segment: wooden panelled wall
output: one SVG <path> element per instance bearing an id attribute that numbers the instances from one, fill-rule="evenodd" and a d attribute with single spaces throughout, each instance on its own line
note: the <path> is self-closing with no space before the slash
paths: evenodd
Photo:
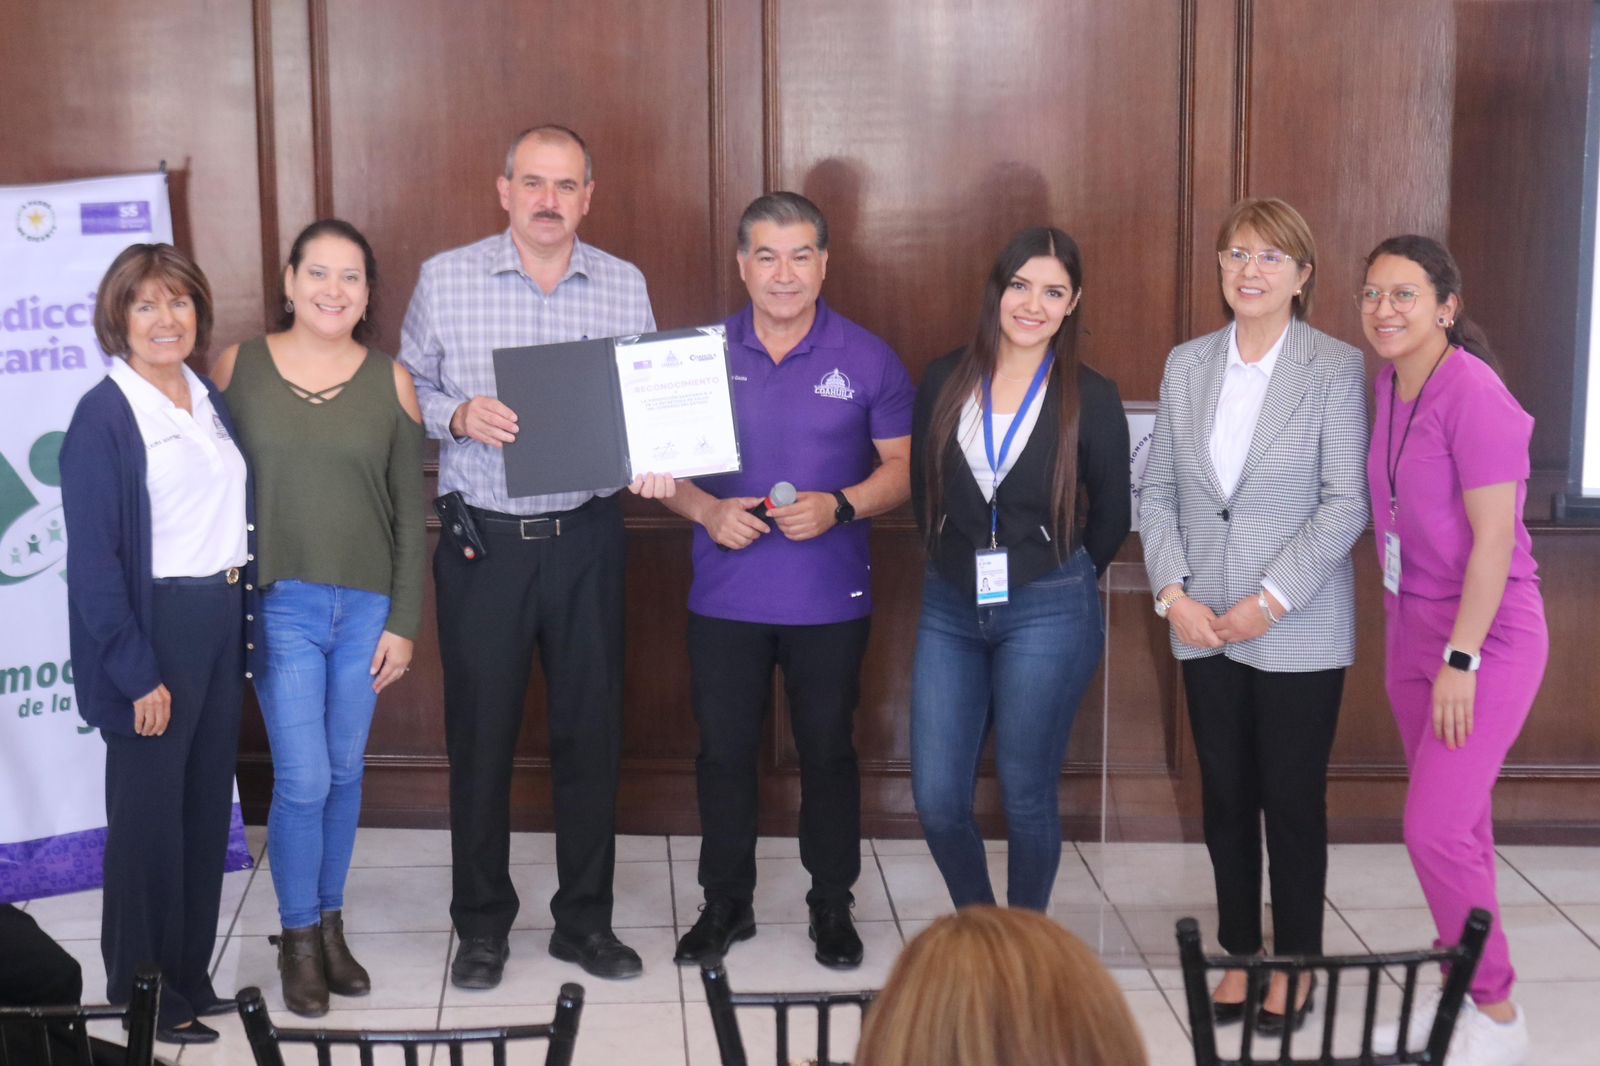
<path id="1" fill-rule="evenodd" d="M 1220 215 L 1241 194 L 1281 194 L 1302 209 L 1320 241 L 1318 327 L 1360 343 L 1352 300 L 1364 252 L 1385 235 L 1411 229 L 1447 238 L 1463 261 L 1468 307 L 1498 339 L 1508 381 L 1538 419 L 1530 509 L 1554 641 L 1546 686 L 1497 795 L 1503 839 L 1600 840 L 1600 667 L 1590 623 L 1600 596 L 1600 536 L 1550 527 L 1547 502 L 1566 462 L 1590 2 L 1579 0 L 993 0 L 587 0 L 583 3 L 416 0 L 254 0 L 253 4 L 80 2 L 71 6 L 10 4 L 0 45 L 0 181 L 21 183 L 170 165 L 180 242 L 194 252 L 217 287 L 219 344 L 253 335 L 277 306 L 282 258 L 294 233 L 315 215 L 339 214 L 365 229 L 380 256 L 379 343 L 391 350 L 421 260 L 504 227 L 492 184 L 509 133 L 540 120 L 579 128 L 595 149 L 597 189 L 584 237 L 642 266 L 664 328 L 714 321 L 742 304 L 731 240 L 741 206 L 767 188 L 798 188 L 822 204 L 833 226 L 828 299 L 894 344 L 914 374 L 968 335 L 989 259 L 1015 228 L 1051 220 L 1076 234 L 1086 254 L 1086 359 L 1119 381 L 1124 398 L 1153 400 L 1169 347 L 1222 322 L 1211 248 Z M 1081 712 L 1061 795 L 1073 834 L 1158 839 L 1197 837 L 1198 791 L 1176 673 L 1142 589 L 1136 538 L 1112 576 L 1109 664 Z M 630 500 L 627 725 L 621 823 L 625 830 L 695 832 L 693 725 L 683 644 L 689 535 L 683 522 Z M 915 833 L 908 774 L 908 693 L 922 566 L 913 524 L 904 512 L 879 520 L 874 533 L 876 615 L 859 719 L 866 827 L 875 834 Z M 1381 687 L 1382 616 L 1374 551 L 1360 546 L 1361 654 L 1350 676 L 1330 793 L 1336 833 L 1344 839 L 1394 838 L 1405 785 L 1400 753 Z M 438 656 L 430 629 L 409 679 L 384 694 L 372 734 L 364 816 L 370 824 L 444 825 L 447 798 Z M 534 682 L 517 756 L 516 823 L 549 824 L 541 683 Z M 798 801 L 796 762 L 779 701 L 762 773 L 766 831 L 793 832 Z M 252 820 L 263 818 L 271 779 L 266 739 L 252 708 L 241 755 L 241 784 Z M 993 827 L 999 795 L 986 778 L 979 801 Z"/>

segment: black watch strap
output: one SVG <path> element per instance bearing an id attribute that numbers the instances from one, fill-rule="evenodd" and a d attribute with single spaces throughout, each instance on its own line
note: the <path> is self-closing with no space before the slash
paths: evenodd
<path id="1" fill-rule="evenodd" d="M 834 516 L 837 524 L 847 524 L 855 519 L 855 509 L 841 490 L 834 490 L 832 494 L 836 500 L 837 504 Z"/>

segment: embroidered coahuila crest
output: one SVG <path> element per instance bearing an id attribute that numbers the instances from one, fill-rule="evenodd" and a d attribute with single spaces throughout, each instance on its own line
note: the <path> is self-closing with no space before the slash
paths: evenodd
<path id="1" fill-rule="evenodd" d="M 853 400 L 854 390 L 847 376 L 842 373 L 838 368 L 834 368 L 824 375 L 818 385 L 814 387 L 815 394 L 824 397 L 845 400 Z"/>

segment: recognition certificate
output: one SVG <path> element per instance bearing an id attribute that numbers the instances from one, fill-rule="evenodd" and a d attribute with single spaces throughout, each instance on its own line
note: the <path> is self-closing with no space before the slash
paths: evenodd
<path id="1" fill-rule="evenodd" d="M 519 496 L 614 489 L 647 472 L 685 478 L 740 470 L 724 327 L 719 325 L 625 337 L 590 339 L 493 351 L 497 397 L 519 415 L 519 432 L 503 449 L 508 495 Z"/>
<path id="2" fill-rule="evenodd" d="M 614 351 L 632 474 L 652 472 L 687 478 L 739 470 L 740 458 L 732 405 L 724 326 L 718 325 L 680 333 L 616 339 Z"/>

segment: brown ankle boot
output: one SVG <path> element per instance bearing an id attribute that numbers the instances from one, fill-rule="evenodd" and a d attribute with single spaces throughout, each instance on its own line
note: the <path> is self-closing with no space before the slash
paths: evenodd
<path id="1" fill-rule="evenodd" d="M 329 1008 L 329 988 L 324 972 L 322 938 L 316 925 L 298 929 L 283 929 L 280 937 L 269 938 L 279 947 L 278 964 L 281 976 L 284 1001 L 289 1010 L 301 1016 L 316 1017 L 326 1014 Z"/>
<path id="2" fill-rule="evenodd" d="M 371 988 L 369 974 L 353 957 L 345 941 L 342 920 L 342 911 L 321 912 L 320 938 L 327 989 L 334 993 L 349 996 L 367 995 Z"/>

